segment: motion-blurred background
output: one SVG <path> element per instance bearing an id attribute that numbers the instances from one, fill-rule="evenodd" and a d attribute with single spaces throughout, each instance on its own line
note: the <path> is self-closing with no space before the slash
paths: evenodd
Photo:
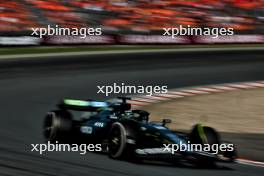
<path id="1" fill-rule="evenodd" d="M 2 0 L 0 3 L 0 36 L 29 36 L 32 31 L 31 27 L 47 27 L 47 25 L 58 25 L 61 27 L 75 27 L 79 28 L 84 27 L 102 27 L 104 35 L 115 35 L 142 34 L 146 35 L 161 34 L 162 27 L 176 27 L 180 25 L 190 25 L 193 27 L 225 27 L 234 28 L 237 35 L 246 35 L 242 42 L 259 43 L 264 41 L 263 36 L 258 36 L 264 33 L 264 0 L 73 0 Z M 139 40 L 133 40 L 129 37 L 116 41 L 117 36 L 114 36 L 115 41 L 111 40 L 111 43 L 119 42 L 128 43 L 134 43 L 132 42 L 145 43 Z M 172 41 L 166 40 L 169 43 L 190 43 L 189 40 Z M 95 40 L 101 40 L 94 43 L 109 43 L 109 39 L 101 38 Z M 227 42 L 232 43 L 241 42 L 234 38 Z M 158 41 L 157 39 L 149 40 L 148 43 L 160 41 L 160 37 Z M 201 40 L 194 43 L 203 43 Z M 54 40 L 53 43 L 59 43 Z"/>

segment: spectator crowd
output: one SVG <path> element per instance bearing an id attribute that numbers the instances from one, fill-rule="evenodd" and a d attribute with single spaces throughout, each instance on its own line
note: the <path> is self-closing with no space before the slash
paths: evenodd
<path id="1" fill-rule="evenodd" d="M 264 29 L 264 0 L 6 0 L 0 2 L 0 32 L 14 32 L 27 31 L 34 27 L 44 27 L 48 25 L 58 25 L 62 27 L 100 27 L 105 30 L 114 31 L 149 31 L 162 30 L 162 28 L 176 27 L 180 25 L 189 25 L 193 27 L 231 27 L 238 31 L 249 33 L 263 33 Z"/>

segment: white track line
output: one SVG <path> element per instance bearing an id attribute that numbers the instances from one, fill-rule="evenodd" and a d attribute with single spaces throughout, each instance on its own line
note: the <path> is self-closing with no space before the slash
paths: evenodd
<path id="1" fill-rule="evenodd" d="M 195 90 L 194 88 L 189 90 L 185 90 L 182 92 L 185 92 L 193 94 L 198 94 L 196 95 L 201 94 L 207 94 L 208 92 L 207 91 Z"/>
<path id="2" fill-rule="evenodd" d="M 194 90 L 198 90 L 210 93 L 219 93 L 224 91 L 222 90 L 221 90 L 214 88 L 206 87 L 202 87 L 200 88 L 194 88 Z"/>
<path id="3" fill-rule="evenodd" d="M 173 95 L 177 95 L 183 97 L 187 96 L 191 96 L 194 95 L 189 93 L 178 91 L 169 91 L 168 93 Z"/>
<path id="4" fill-rule="evenodd" d="M 215 85 L 217 86 L 210 86 L 210 87 L 220 90 L 226 91 L 239 90 L 239 88 L 230 87 L 230 85 L 223 86 L 219 86 Z"/>
<path id="5" fill-rule="evenodd" d="M 135 97 L 135 98 L 132 99 L 134 100 L 130 100 L 127 102 L 134 101 L 146 103 L 158 102 L 156 100 L 148 99 L 142 97 L 140 98 Z"/>
<path id="6" fill-rule="evenodd" d="M 247 85 L 257 87 L 264 87 L 264 84 L 258 83 L 244 83 Z"/>
<path id="7" fill-rule="evenodd" d="M 236 162 L 242 164 L 251 165 L 259 167 L 264 167 L 264 162 L 254 161 L 246 159 L 236 159 Z"/>

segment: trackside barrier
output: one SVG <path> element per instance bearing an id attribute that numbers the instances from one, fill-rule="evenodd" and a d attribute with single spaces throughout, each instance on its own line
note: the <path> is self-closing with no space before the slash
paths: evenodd
<path id="1" fill-rule="evenodd" d="M 116 42 L 123 44 L 191 44 L 192 42 L 190 38 L 185 36 L 178 36 L 173 38 L 169 36 L 155 35 L 124 35 L 117 37 L 118 41 Z"/>
<path id="2" fill-rule="evenodd" d="M 41 39 L 37 37 L 24 36 L 20 36 L 0 37 L 0 46 L 15 46 L 38 45 L 78 45 L 97 44 L 95 45 L 102 44 L 139 44 L 137 45 L 144 44 L 169 44 L 186 45 L 193 44 L 191 45 L 200 44 L 247 44 L 264 43 L 264 35 L 245 35 L 223 36 L 219 36 L 218 38 L 214 38 L 211 36 L 197 36 L 193 37 L 187 36 L 178 36 L 173 38 L 169 36 L 155 35 L 133 35 L 127 34 L 129 35 L 109 35 L 93 36 L 89 36 L 85 38 L 81 38 L 80 36 L 48 36 Z"/>
<path id="3" fill-rule="evenodd" d="M 9 37 L 1 37 L 0 35 L 0 45 L 7 46 L 11 46 L 28 45 L 40 45 L 42 41 L 40 38 L 27 36 L 23 36 Z"/>
<path id="4" fill-rule="evenodd" d="M 244 35 L 224 36 L 220 36 L 217 38 L 213 38 L 213 36 L 195 36 L 197 37 L 189 36 L 178 36 L 174 38 L 173 38 L 169 36 L 149 35 L 124 35 L 119 37 L 117 42 L 121 44 L 234 44 L 249 43 L 247 44 L 254 43 L 264 43 L 264 35 Z"/>
<path id="5" fill-rule="evenodd" d="M 195 37 L 193 41 L 197 44 L 220 44 L 237 43 L 264 43 L 264 35 L 234 35 L 232 36 L 219 36 L 218 38 L 214 38 L 211 36 L 201 36 Z"/>
<path id="6" fill-rule="evenodd" d="M 45 37 L 44 40 L 44 44 L 52 44 L 56 45 L 71 44 L 115 44 L 116 42 L 114 37 L 110 35 L 103 35 L 99 36 L 89 36 L 85 38 L 81 38 L 80 36 L 53 36 Z"/>

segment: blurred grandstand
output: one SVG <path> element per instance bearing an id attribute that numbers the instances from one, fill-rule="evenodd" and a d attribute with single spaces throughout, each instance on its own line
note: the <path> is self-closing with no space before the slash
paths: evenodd
<path id="1" fill-rule="evenodd" d="M 122 33 L 126 33 L 133 34 L 138 32 L 153 33 L 165 27 L 176 27 L 180 25 L 190 25 L 193 27 L 230 27 L 235 29 L 236 33 L 241 34 L 264 34 L 264 0 L 73 0 L 2 0 L 0 3 L 0 35 L 13 35 L 24 34 L 30 32 L 32 27 L 47 27 L 47 25 L 58 25 L 62 27 L 101 27 L 105 33 L 109 34 Z"/>

